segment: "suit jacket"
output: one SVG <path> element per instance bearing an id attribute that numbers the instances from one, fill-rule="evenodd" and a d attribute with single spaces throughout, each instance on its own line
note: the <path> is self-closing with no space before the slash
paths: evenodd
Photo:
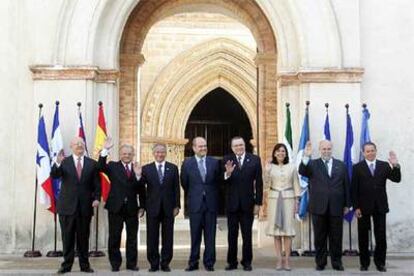
<path id="1" fill-rule="evenodd" d="M 106 157 L 100 156 L 98 162 L 98 169 L 106 174 L 111 182 L 111 187 L 105 206 L 108 211 L 114 213 L 118 213 L 122 208 L 126 201 L 126 206 L 128 214 L 133 215 L 137 214 L 139 208 L 145 208 L 145 187 L 139 184 L 132 167 L 131 171 L 131 175 L 128 179 L 125 168 L 121 161 L 114 162 L 112 161 L 106 163 Z M 139 205 L 137 201 L 137 195 L 139 195 Z"/>
<path id="2" fill-rule="evenodd" d="M 253 212 L 254 205 L 262 205 L 263 193 L 263 184 L 261 160 L 258 156 L 248 153 L 246 153 L 241 169 L 236 165 L 235 169 L 229 178 L 225 179 L 225 183 L 227 187 L 227 211 L 234 212 L 240 209 L 249 212 Z M 230 160 L 232 160 L 234 165 L 238 163 L 237 158 L 235 154 L 224 156 L 223 161 L 224 165 Z"/>
<path id="3" fill-rule="evenodd" d="M 169 162 L 165 162 L 164 175 L 162 184 L 160 183 L 155 162 L 153 162 L 142 167 L 142 175 L 140 181 L 146 188 L 146 211 L 148 216 L 157 217 L 162 209 L 167 216 L 173 216 L 173 209 L 180 208 L 180 195 L 179 174 L 177 166 Z"/>
<path id="4" fill-rule="evenodd" d="M 84 159 L 82 173 L 79 181 L 74 161 L 72 155 L 63 160 L 59 167 L 55 163 L 51 169 L 51 178 L 61 178 L 61 188 L 59 196 L 57 200 L 57 213 L 60 215 L 74 215 L 77 211 L 82 216 L 93 216 L 93 211 L 92 202 L 95 200 L 100 200 L 101 194 L 101 189 L 99 176 L 96 161 L 85 156 Z"/>
<path id="5" fill-rule="evenodd" d="M 208 156 L 206 158 L 206 181 L 203 182 L 198 166 L 196 158 L 193 155 L 193 157 L 186 159 L 183 163 L 181 170 L 181 184 L 187 195 L 188 208 L 190 213 L 194 213 L 199 212 L 203 201 L 203 196 L 205 199 L 208 211 L 213 212 L 218 212 L 218 191 L 220 180 L 220 168 L 218 160 Z"/>
<path id="6" fill-rule="evenodd" d="M 309 210 L 311 214 L 323 215 L 328 212 L 332 216 L 343 216 L 343 208 L 351 206 L 350 193 L 349 176 L 345 165 L 343 162 L 333 158 L 331 177 L 329 176 L 322 158 L 313 160 L 309 160 L 309 163 L 305 166 L 302 161 L 299 167 L 299 174 L 309 178 Z"/>
<path id="7" fill-rule="evenodd" d="M 401 171 L 398 167 L 393 168 L 386 162 L 378 160 L 377 159 L 374 176 L 372 176 L 369 167 L 365 160 L 353 165 L 352 184 L 352 192 L 353 206 L 355 209 L 360 208 L 363 215 L 370 215 L 376 212 L 383 214 L 389 212 L 389 209 L 386 190 L 386 181 L 388 179 L 394 182 L 401 182 Z"/>

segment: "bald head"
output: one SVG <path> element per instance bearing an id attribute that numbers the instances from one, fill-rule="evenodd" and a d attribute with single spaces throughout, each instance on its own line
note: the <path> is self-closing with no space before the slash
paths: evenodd
<path id="1" fill-rule="evenodd" d="M 207 155 L 207 144 L 206 140 L 202 137 L 195 137 L 192 142 L 192 147 L 195 154 L 196 155 L 199 157 L 203 157 Z"/>
<path id="2" fill-rule="evenodd" d="M 319 144 L 319 149 L 321 157 L 324 160 L 330 160 L 332 157 L 332 142 L 331 142 L 327 140 L 321 140 Z"/>
<path id="3" fill-rule="evenodd" d="M 78 137 L 74 137 L 71 141 L 70 146 L 71 149 L 73 154 L 74 154 L 77 156 L 81 156 L 84 154 L 85 150 L 85 143 L 82 138 Z"/>

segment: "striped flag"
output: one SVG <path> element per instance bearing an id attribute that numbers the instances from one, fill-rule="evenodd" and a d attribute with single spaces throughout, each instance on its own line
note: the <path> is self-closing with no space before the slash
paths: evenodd
<path id="1" fill-rule="evenodd" d="M 89 156 L 88 149 L 87 150 L 86 136 L 84 128 L 83 120 L 82 115 L 80 108 L 80 103 L 78 103 L 79 108 L 78 111 L 79 123 L 78 127 L 78 131 L 77 136 L 83 139 L 83 140 L 85 144 L 85 155 L 88 156 Z"/>
<path id="2" fill-rule="evenodd" d="M 106 124 L 104 115 L 103 106 L 102 102 L 99 102 L 98 117 L 98 122 L 96 130 L 95 140 L 94 151 L 94 157 L 97 159 L 99 156 L 100 152 L 103 148 L 105 140 L 107 136 Z M 106 201 L 109 194 L 110 188 L 110 181 L 108 177 L 105 173 L 101 172 L 100 173 L 101 186 L 102 196 L 103 200 Z"/>
<path id="3" fill-rule="evenodd" d="M 350 113 L 349 115 L 348 104 L 346 107 L 346 136 L 345 143 L 344 156 L 343 160 L 348 172 L 349 178 L 350 179 L 352 179 L 352 175 L 353 157 L 352 153 L 353 151 L 353 142 L 354 144 L 353 130 L 351 118 Z M 355 211 L 351 210 L 346 214 L 344 215 L 344 219 L 348 221 L 349 222 L 351 222 L 353 218 L 354 212 Z"/>
<path id="4" fill-rule="evenodd" d="M 50 155 L 52 162 L 56 162 L 56 159 L 60 151 L 63 151 L 63 140 L 60 127 L 59 116 L 59 103 L 60 102 L 56 101 L 55 108 L 55 114 L 54 112 L 52 131 L 50 147 L 51 151 L 51 155 Z M 54 200 L 58 199 L 59 192 L 60 194 L 61 179 L 57 179 L 53 179 L 53 184 Z"/>
<path id="5" fill-rule="evenodd" d="M 326 114 L 325 118 L 324 127 L 323 140 L 326 140 L 331 141 L 330 127 L 329 118 L 328 108 L 328 104 L 325 104 L 326 108 Z"/>
<path id="6" fill-rule="evenodd" d="M 306 144 L 310 140 L 309 121 L 309 111 L 307 106 L 306 108 L 304 120 L 301 133 L 300 140 L 298 148 L 298 153 L 296 157 L 296 163 L 298 168 L 302 160 Z M 308 207 L 309 198 L 308 185 L 308 178 L 303 176 L 299 175 L 300 185 L 302 189 L 299 206 L 298 214 L 300 219 L 304 219 L 306 215 Z"/>
<path id="7" fill-rule="evenodd" d="M 293 150 L 292 135 L 291 118 L 290 107 L 289 109 L 290 104 L 288 102 L 286 105 L 286 121 L 284 137 L 284 143 L 286 146 L 288 151 L 289 161 L 290 162 L 292 162 L 293 158 Z"/>
<path id="8" fill-rule="evenodd" d="M 360 139 L 360 152 L 359 159 L 360 161 L 364 159 L 362 152 L 363 152 L 363 145 L 366 143 L 371 141 L 369 129 L 368 122 L 370 118 L 370 114 L 365 104 L 363 105 L 362 116 L 361 132 Z"/>
<path id="9" fill-rule="evenodd" d="M 39 194 L 39 199 L 40 203 L 46 205 L 48 210 L 54 213 L 56 211 L 53 188 L 52 179 L 50 176 L 51 168 L 50 156 L 45 124 L 43 115 L 41 114 L 39 119 L 38 126 L 37 148 L 36 161 L 37 182 L 41 187 Z"/>

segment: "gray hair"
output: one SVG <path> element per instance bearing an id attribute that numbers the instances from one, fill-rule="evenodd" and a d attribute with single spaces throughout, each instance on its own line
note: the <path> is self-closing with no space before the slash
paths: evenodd
<path id="1" fill-rule="evenodd" d="M 134 147 L 130 144 L 122 144 L 119 149 L 119 151 L 123 151 L 121 150 L 125 148 L 130 149 L 134 152 Z"/>
<path id="2" fill-rule="evenodd" d="M 152 148 L 153 153 L 158 147 L 162 147 L 165 151 L 167 151 L 167 147 L 166 144 L 162 143 L 155 143 Z"/>

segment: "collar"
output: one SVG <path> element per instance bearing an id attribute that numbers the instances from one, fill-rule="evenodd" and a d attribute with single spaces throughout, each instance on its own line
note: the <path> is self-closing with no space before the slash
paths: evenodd
<path id="1" fill-rule="evenodd" d="M 165 168 L 166 161 L 165 160 L 161 162 L 154 161 L 157 168 L 160 166 L 158 165 L 162 165 L 163 168 Z"/>
<path id="2" fill-rule="evenodd" d="M 207 156 L 201 157 L 203 158 L 200 157 L 196 155 L 194 155 L 196 159 L 197 163 L 202 159 L 203 159 L 204 162 L 206 162 L 206 160 Z"/>
<path id="3" fill-rule="evenodd" d="M 127 163 L 129 164 L 123 162 L 122 160 L 121 162 L 124 168 L 127 166 L 128 166 L 128 169 L 131 170 L 132 166 L 132 162 Z"/>
<path id="4" fill-rule="evenodd" d="M 80 158 L 82 163 L 84 160 L 84 155 L 78 156 L 74 154 L 72 154 L 73 159 L 75 162 L 75 164 L 78 160 L 78 158 Z"/>
<path id="5" fill-rule="evenodd" d="M 372 160 L 374 161 L 370 161 L 366 159 L 365 158 L 366 164 L 367 162 L 368 167 L 372 164 L 373 164 L 375 168 L 376 165 L 376 159 Z"/>
<path id="6" fill-rule="evenodd" d="M 322 158 L 321 158 L 324 164 L 326 161 L 328 165 L 329 163 L 329 165 L 333 163 L 333 159 L 332 156 L 329 160 L 325 160 Z"/>
<path id="7" fill-rule="evenodd" d="M 243 162 L 246 156 L 246 152 L 244 152 L 240 157 L 241 157 L 241 161 Z M 235 154 L 236 158 L 236 159 L 238 162 L 239 156 Z"/>

